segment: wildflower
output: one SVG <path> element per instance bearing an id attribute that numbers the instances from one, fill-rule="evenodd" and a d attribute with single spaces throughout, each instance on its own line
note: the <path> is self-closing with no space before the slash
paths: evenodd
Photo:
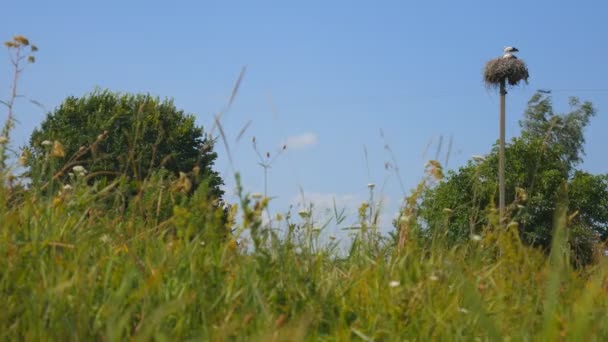
<path id="1" fill-rule="evenodd" d="M 63 201 L 63 197 L 62 199 L 61 194 L 59 194 L 59 196 L 54 197 L 52 201 L 53 208 L 59 206 Z"/>
<path id="2" fill-rule="evenodd" d="M 473 234 L 470 236 L 471 240 L 476 241 L 481 241 L 482 239 L 482 237 L 481 236 L 476 234 Z"/>
<path id="3" fill-rule="evenodd" d="M 4 143 L 8 142 L 8 138 L 5 136 L 0 136 L 0 144 L 4 144 Z"/>
<path id="4" fill-rule="evenodd" d="M 51 146 L 53 143 L 52 142 L 48 140 L 45 140 L 41 142 L 41 145 L 46 147 L 47 146 Z"/>
<path id="5" fill-rule="evenodd" d="M 23 36 L 21 35 L 17 35 L 13 37 L 13 41 L 14 41 L 20 44 L 25 46 L 29 45 L 29 40 Z"/>
<path id="6" fill-rule="evenodd" d="M 104 234 L 98 239 L 103 243 L 108 243 L 110 241 L 110 237 L 106 234 Z"/>
<path id="7" fill-rule="evenodd" d="M 76 175 L 80 176 L 80 177 L 84 176 L 87 172 L 87 171 L 84 167 L 80 165 L 77 165 L 72 168 L 72 169 Z"/>
<path id="8" fill-rule="evenodd" d="M 400 282 L 395 280 L 389 282 L 389 287 L 396 288 L 394 287 L 398 287 L 400 286 Z"/>
<path id="9" fill-rule="evenodd" d="M 465 309 L 467 308 L 460 307 L 458 310 L 460 313 L 467 314 L 469 313 L 469 310 Z"/>
<path id="10" fill-rule="evenodd" d="M 67 184 L 63 186 L 63 190 L 66 191 L 70 191 L 74 188 L 69 184 Z"/>
<path id="11" fill-rule="evenodd" d="M 410 221 L 410 216 L 408 215 L 403 215 L 399 218 L 399 222 L 402 223 L 406 223 Z"/>
<path id="12" fill-rule="evenodd" d="M 50 154 L 52 157 L 56 157 L 61 158 L 65 157 L 65 152 L 63 146 L 59 141 L 55 140 Z"/>
<path id="13" fill-rule="evenodd" d="M 97 136 L 97 140 L 98 142 L 104 140 L 108 135 L 108 131 L 106 130 L 105 129 L 102 133 Z"/>
<path id="14" fill-rule="evenodd" d="M 313 227 L 312 231 L 314 232 L 318 232 L 317 233 L 321 231 L 321 228 L 316 226 L 314 227 Z"/>
<path id="15" fill-rule="evenodd" d="M 231 239 L 228 243 L 228 247 L 230 250 L 234 250 L 238 247 L 238 243 L 235 239 Z"/>
<path id="16" fill-rule="evenodd" d="M 310 213 L 308 211 L 304 210 L 300 210 L 298 213 L 302 218 L 306 218 L 310 216 Z"/>
<path id="17" fill-rule="evenodd" d="M 178 180 L 175 181 L 173 185 L 173 190 L 176 191 L 180 191 L 184 193 L 188 193 L 191 189 L 192 187 L 192 183 L 190 179 L 186 173 L 180 171 Z"/>
<path id="18" fill-rule="evenodd" d="M 516 199 L 523 202 L 527 201 L 527 197 L 528 198 L 526 190 L 522 188 L 518 187 L 516 187 Z"/>
<path id="19" fill-rule="evenodd" d="M 434 281 L 438 281 L 439 279 L 439 277 L 433 274 L 429 276 L 429 280 Z"/>
<path id="20" fill-rule="evenodd" d="M 18 163 L 19 165 L 24 167 L 27 166 L 27 160 L 28 162 L 27 155 L 24 153 L 22 153 L 18 160 Z"/>
<path id="21" fill-rule="evenodd" d="M 367 184 L 367 187 L 371 190 L 373 190 L 375 188 L 375 184 L 374 183 L 371 183 Z"/>

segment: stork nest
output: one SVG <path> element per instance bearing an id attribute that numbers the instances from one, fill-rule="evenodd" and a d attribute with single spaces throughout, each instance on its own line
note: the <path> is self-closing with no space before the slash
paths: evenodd
<path id="1" fill-rule="evenodd" d="M 499 87 L 504 80 L 508 85 L 513 86 L 518 85 L 522 80 L 528 84 L 529 73 L 526 64 L 520 59 L 499 57 L 491 60 L 486 63 L 484 70 L 484 81 L 488 87 Z"/>

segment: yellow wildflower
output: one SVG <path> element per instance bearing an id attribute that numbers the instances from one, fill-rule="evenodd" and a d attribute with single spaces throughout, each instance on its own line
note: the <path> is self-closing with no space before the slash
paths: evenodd
<path id="1" fill-rule="evenodd" d="M 56 157 L 61 158 L 65 157 L 65 152 L 63 146 L 59 141 L 55 140 L 51 151 L 51 157 Z"/>

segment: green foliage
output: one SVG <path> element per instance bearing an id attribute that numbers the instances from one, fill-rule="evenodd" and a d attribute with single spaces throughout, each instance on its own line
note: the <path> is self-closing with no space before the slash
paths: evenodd
<path id="1" fill-rule="evenodd" d="M 608 265 L 605 261 L 586 271 L 571 269 L 565 238 L 554 239 L 554 253 L 549 257 L 521 243 L 516 227 L 486 233 L 481 241 L 470 241 L 447 248 L 438 236 L 430 248 L 413 235 L 400 253 L 369 234 L 359 231 L 357 247 L 346 253 L 337 251 L 335 244 L 322 243 L 310 225 L 309 216 L 292 218 L 289 214 L 271 225 L 261 224 L 268 198 L 254 200 L 243 194 L 240 208 L 230 209 L 231 217 L 240 212 L 247 219 L 237 224 L 241 238 L 210 242 L 206 233 L 188 230 L 201 222 L 201 216 L 214 216 L 213 208 L 201 207 L 201 201 L 184 201 L 186 195 L 169 190 L 175 183 L 162 170 L 143 182 L 145 196 L 133 200 L 127 212 L 108 211 L 104 203 L 113 201 L 120 194 L 81 182 L 51 200 L 36 195 L 36 191 L 23 191 L 22 205 L 12 206 L 6 202 L 8 188 L 0 184 L 0 269 L 0 338 L 7 340 L 299 340 L 424 340 L 451 339 L 510 340 L 607 339 Z M 175 214 L 171 219 L 159 221 L 161 208 L 173 208 Z M 564 236 L 565 209 L 560 211 L 556 221 L 561 223 L 557 236 Z M 245 236 L 252 235 L 255 226 L 258 241 L 254 247 Z M 206 198 L 201 186 L 193 197 Z M 220 221 L 205 220 L 207 225 L 221 225 Z M 281 229 L 286 235 L 263 233 Z M 224 228 L 237 226 L 232 217 Z"/>
<path id="2" fill-rule="evenodd" d="M 581 103 L 576 99 L 571 99 L 572 111 L 563 115 L 558 115 L 553 112 L 550 98 L 537 94 L 531 100 L 522 122 L 522 135 L 512 139 L 506 148 L 506 201 L 510 204 L 507 209 L 509 217 L 517 224 L 522 237 L 526 243 L 549 249 L 552 236 L 553 216 L 556 206 L 557 191 L 564 180 L 569 183 L 570 200 L 568 210 L 569 216 L 568 225 L 571 229 L 570 241 L 575 254 L 573 259 L 579 263 L 588 263 L 592 261 L 593 249 L 599 237 L 603 239 L 607 237 L 608 214 L 606 204 L 608 200 L 608 184 L 606 175 L 592 175 L 573 169 L 582 159 L 585 127 L 596 112 L 590 103 Z M 452 242 L 460 241 L 474 234 L 479 234 L 490 225 L 497 203 L 497 181 L 498 149 L 495 145 L 493 149 L 485 158 L 471 161 L 456 171 L 450 171 L 447 178 L 437 186 L 427 191 L 421 204 L 420 213 L 423 225 L 431 231 L 444 229 Z"/>
<path id="3" fill-rule="evenodd" d="M 523 132 L 521 136 L 529 140 L 543 140 L 546 144 L 557 147 L 562 160 L 570 171 L 574 166 L 581 161 L 584 154 L 583 146 L 585 142 L 584 133 L 584 128 L 588 125 L 590 120 L 596 113 L 595 109 L 590 102 L 585 102 L 581 104 L 579 98 L 571 97 L 569 103 L 572 109 L 568 114 L 558 115 L 554 113 L 552 105 L 551 97 L 538 93 L 532 97 L 524 114 L 524 120 L 520 121 Z"/>
<path id="4" fill-rule="evenodd" d="M 190 172 L 190 185 L 184 183 L 184 191 L 193 192 L 200 182 L 204 181 L 216 198 L 221 198 L 223 193 L 220 187 L 223 183 L 218 173 L 213 171 L 212 167 L 217 156 L 213 149 L 213 140 L 203 134 L 203 129 L 195 124 L 194 117 L 176 109 L 172 101 L 167 100 L 163 101 L 148 95 L 121 94 L 98 90 L 81 98 L 69 97 L 55 110 L 47 115 L 40 128 L 35 130 L 31 136 L 29 149 L 32 159 L 33 175 L 41 175 L 41 180 L 33 177 L 33 181 L 43 184 L 51 178 L 66 180 L 73 166 L 79 165 L 88 170 L 88 183 L 103 179 L 109 182 L 121 175 L 126 175 L 130 180 L 141 181 L 160 168 L 167 169 L 177 176 L 181 172 L 186 173 Z M 49 174 L 44 168 L 49 167 L 49 147 L 42 145 L 43 141 L 55 142 L 50 155 L 57 159 L 55 173 Z M 57 147 L 64 151 L 56 151 Z"/>

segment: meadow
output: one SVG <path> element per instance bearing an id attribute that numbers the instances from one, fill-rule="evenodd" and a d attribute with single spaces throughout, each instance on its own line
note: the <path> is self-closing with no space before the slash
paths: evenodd
<path id="1" fill-rule="evenodd" d="M 134 185 L 126 176 L 94 183 L 84 167 L 66 161 L 61 142 L 49 142 L 42 150 L 42 164 L 28 171 L 31 159 L 8 159 L 0 174 L 0 337 L 4 340 L 250 340 L 271 341 L 328 340 L 400 341 L 407 340 L 607 340 L 608 332 L 608 258 L 597 256 L 592 264 L 577 268 L 571 264 L 566 196 L 556 206 L 550 254 L 523 243 L 515 224 L 499 224 L 495 213 L 489 215 L 485 229 L 468 240 L 453 245 L 443 233 L 425 234 L 409 223 L 417 220 L 417 212 L 406 205 L 391 235 L 381 235 L 367 203 L 362 203 L 353 240 L 343 241 L 322 238 L 311 211 L 273 213 L 268 221 L 270 198 L 239 190 L 239 201 L 220 208 L 208 198 L 208 189 L 202 186 L 188 194 L 187 179 L 159 170 L 136 183 L 136 195 L 126 196 Z M 420 191 L 429 180 L 439 181 L 440 164 L 431 161 L 427 177 L 407 200 L 415 204 Z M 22 182 L 19 171 L 28 179 L 45 181 Z M 67 170 L 73 171 L 69 177 L 58 177 Z M 340 242 L 348 246 L 346 252 L 339 248 Z M 240 186 L 239 174 L 233 175 Z"/>
<path id="2" fill-rule="evenodd" d="M 608 337 L 607 316 L 608 266 L 605 260 L 584 269 L 571 269 L 562 226 L 549 256 L 523 245 L 514 230 L 489 228 L 481 239 L 448 249 L 437 235 L 429 246 L 411 237 L 400 251 L 388 238 L 380 238 L 371 227 L 362 226 L 347 255 L 337 255 L 335 245 L 320 242 L 305 217 L 282 218 L 282 233 L 275 234 L 261 226 L 265 199 L 251 200 L 245 194 L 239 212 L 246 216 L 234 234 L 248 231 L 259 239 L 255 247 L 230 239 L 224 242 L 207 241 L 203 232 L 190 239 L 180 238 L 180 231 L 199 223 L 200 203 L 185 207 L 176 206 L 170 219 L 158 223 L 155 214 L 170 185 L 158 178 L 145 182 L 146 197 L 123 214 L 106 206 L 110 192 L 76 183 L 69 192 L 47 199 L 24 193 L 17 206 L 8 202 L 11 195 L 4 186 L 0 204 L 1 238 L 0 242 L 1 292 L 0 331 L 4 340 L 122 339 L 147 340 L 201 339 L 206 340 L 416 340 L 442 339 L 521 340 L 602 340 Z"/>

